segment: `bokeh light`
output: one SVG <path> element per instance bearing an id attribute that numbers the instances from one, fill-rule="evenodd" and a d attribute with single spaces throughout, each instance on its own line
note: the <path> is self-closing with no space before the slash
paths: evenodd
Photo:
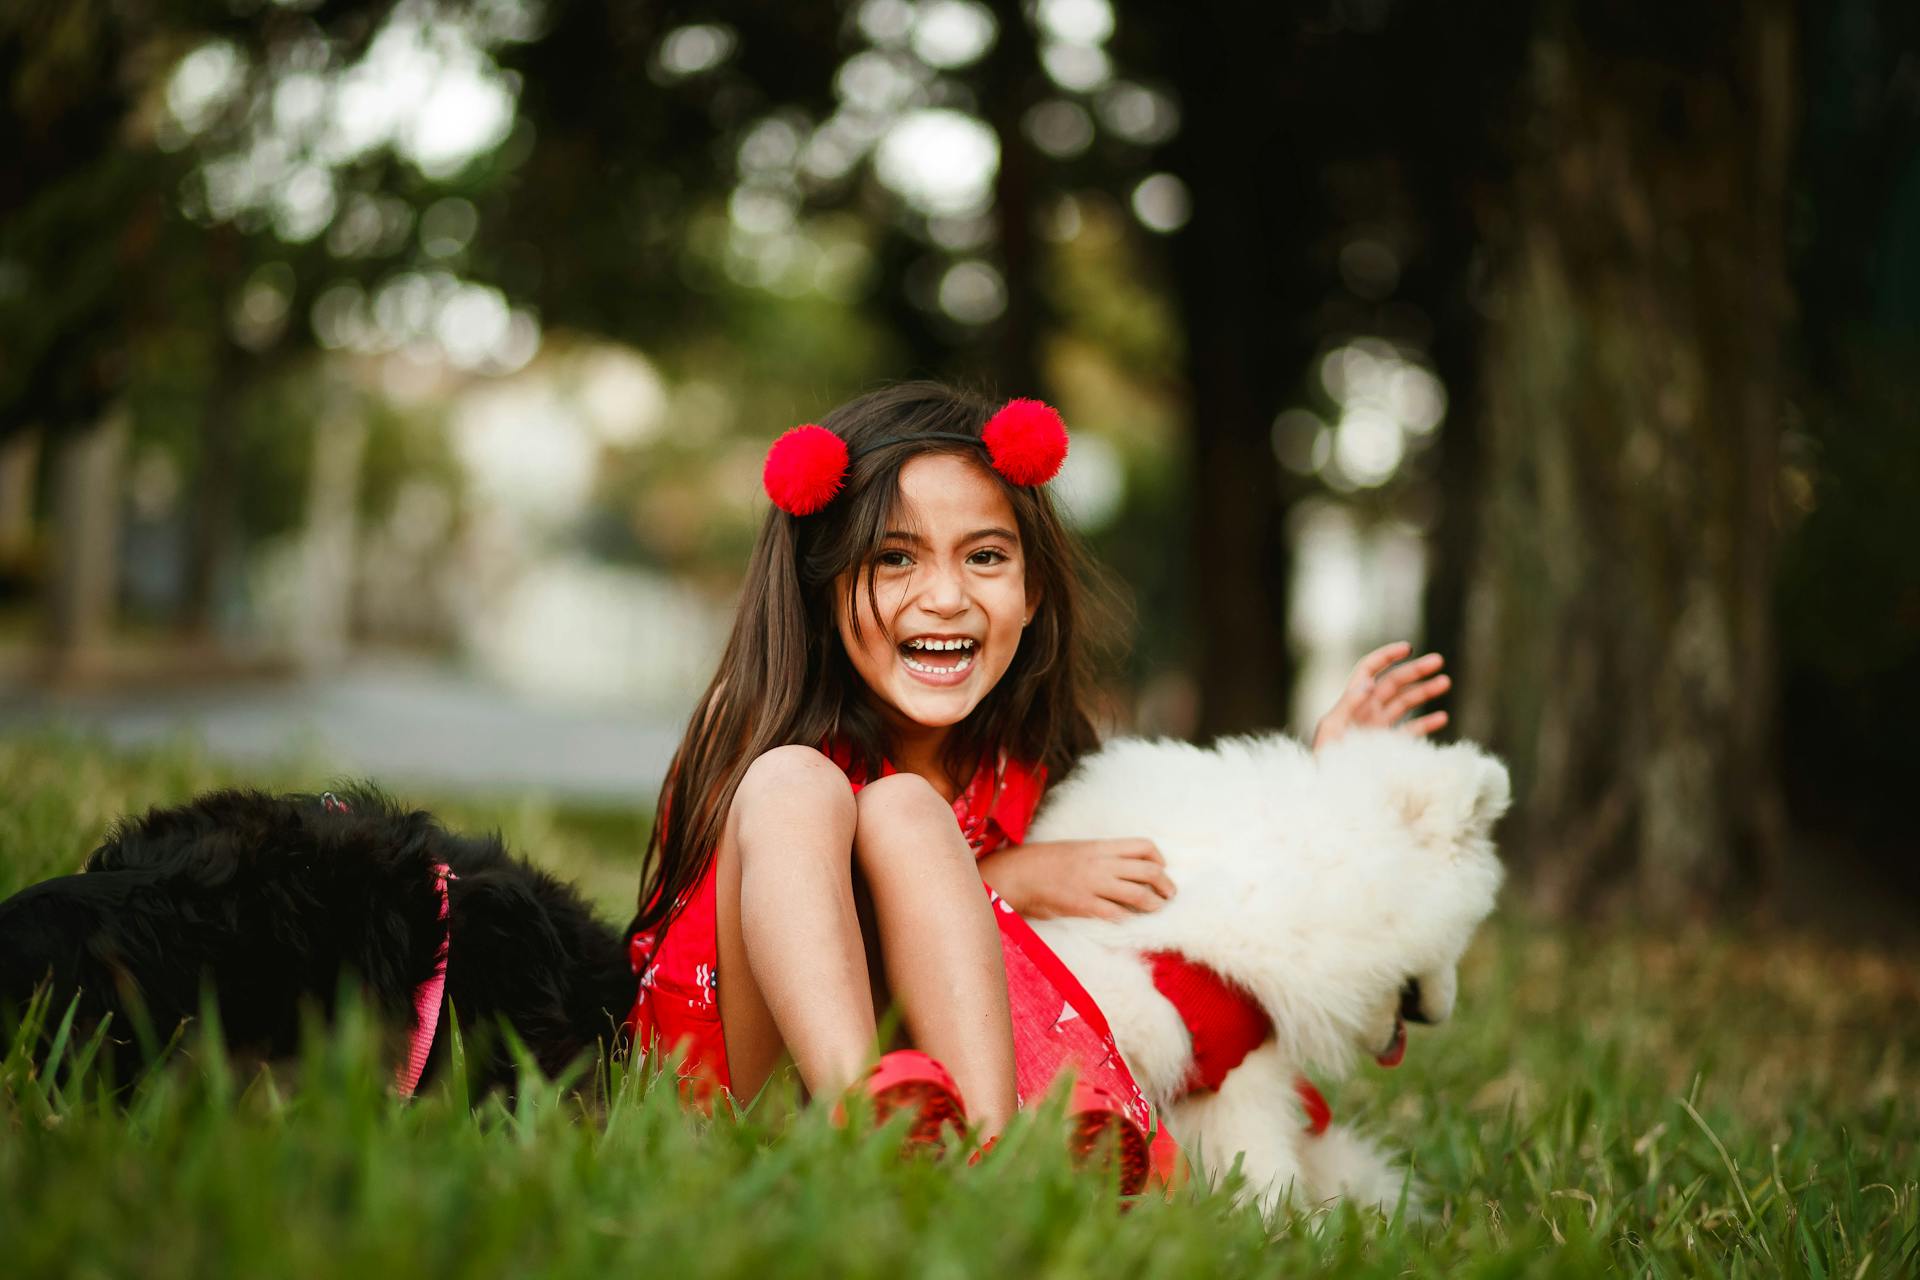
<path id="1" fill-rule="evenodd" d="M 1049 99 L 1033 106 L 1024 117 L 1023 126 L 1028 136 L 1043 153 L 1057 159 L 1070 159 L 1084 152 L 1092 144 L 1095 134 L 1092 118 L 1085 108 L 1073 101 L 1062 99 Z"/>
<path id="2" fill-rule="evenodd" d="M 730 56 L 737 44 L 737 38 L 730 27 L 708 23 L 683 26 L 670 31 L 661 42 L 658 55 L 658 66 L 664 78 L 671 80 L 688 78 L 712 71 Z"/>
<path id="3" fill-rule="evenodd" d="M 1172 173 L 1157 173 L 1142 179 L 1133 190 L 1131 204 L 1135 216 L 1148 229 L 1162 233 L 1171 233 L 1186 225 L 1192 214 L 1191 195 L 1185 183 Z"/>
<path id="4" fill-rule="evenodd" d="M 985 324 L 997 318 L 1004 312 L 1007 302 L 1006 287 L 1000 273 L 988 263 L 977 260 L 967 260 L 952 265 L 942 276 L 937 292 L 940 308 L 956 320 L 969 325 Z"/>
<path id="5" fill-rule="evenodd" d="M 913 52 L 928 65 L 943 69 L 959 68 L 975 62 L 993 46 L 998 26 L 990 10 L 973 0 L 922 0 L 912 25 L 911 44 Z"/>
<path id="6" fill-rule="evenodd" d="M 969 214 L 982 208 L 989 199 L 999 163 L 999 144 L 989 126 L 973 116 L 947 109 L 928 109 L 911 112 L 894 124 L 880 141 L 875 157 L 876 171 L 883 182 L 917 208 L 926 213 Z"/>

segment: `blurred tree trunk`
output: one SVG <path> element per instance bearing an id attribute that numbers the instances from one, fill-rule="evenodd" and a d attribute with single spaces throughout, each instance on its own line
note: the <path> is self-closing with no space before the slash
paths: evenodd
<path id="1" fill-rule="evenodd" d="M 129 425 L 123 408 L 115 408 L 94 428 L 64 432 L 55 437 L 53 558 L 49 577 L 45 660 L 46 676 L 52 682 L 85 681 L 100 669 L 113 620 L 118 581 L 121 479 Z"/>
<path id="2" fill-rule="evenodd" d="M 266 357 L 240 348 L 221 318 L 246 277 L 245 246 L 232 226 L 209 229 L 197 284 L 204 292 L 207 314 L 212 318 L 208 373 L 201 391 L 197 457 L 190 490 L 192 506 L 188 527 L 183 589 L 176 625 L 181 637 L 190 642 L 208 643 L 215 638 L 221 585 L 233 561 L 238 524 L 240 406 L 250 370 L 255 373 Z"/>
<path id="3" fill-rule="evenodd" d="M 221 582 L 233 556 L 238 517 L 237 508 L 239 402 L 244 359 L 231 342 L 220 340 L 221 357 L 204 392 L 200 433 L 199 468 L 194 480 L 194 505 L 191 519 L 180 630 L 189 640 L 210 641 L 215 635 Z"/>
<path id="4" fill-rule="evenodd" d="M 0 577 L 24 570 L 30 558 L 33 538 L 34 491 L 40 444 L 40 434 L 29 429 L 0 442 Z"/>
<path id="5" fill-rule="evenodd" d="M 1506 751 L 1515 767 L 1521 818 L 1508 843 L 1548 902 L 1563 907 L 1616 895 L 1660 914 L 1677 914 L 1765 878 L 1783 838 L 1774 767 L 1773 509 L 1788 301 L 1782 214 L 1795 104 L 1792 8 L 1783 0 L 1687 11 L 1643 3 L 1563 5 L 1535 33 L 1529 75 L 1532 152 L 1519 158 L 1506 216 L 1490 229 L 1493 307 L 1485 350 L 1480 535 L 1470 576 L 1461 729 Z"/>
<path id="6" fill-rule="evenodd" d="M 1023 117 L 1046 86 L 1033 34 L 1019 6 L 1010 0 L 996 0 L 993 9 L 1000 33 L 985 67 L 983 111 L 999 142 L 1000 160 L 995 182 L 994 215 L 1008 306 L 997 325 L 993 356 L 996 387 L 1000 395 L 1052 398 L 1044 383 L 1040 356 L 1045 305 L 1035 224 L 1040 214 L 1038 188 L 1042 159 L 1022 127 Z"/>
<path id="7" fill-rule="evenodd" d="M 1433 450 L 1435 500 L 1423 607 L 1423 647 L 1439 651 L 1458 669 L 1466 633 L 1467 579 L 1479 538 L 1483 349 L 1485 338 L 1485 277 L 1481 226 L 1489 195 L 1510 185 L 1509 167 L 1526 115 L 1516 107 L 1533 21 L 1527 10 L 1500 0 L 1474 0 L 1445 6 L 1414 6 L 1398 15 L 1384 82 L 1396 118 L 1395 145 L 1424 228 L 1423 245 L 1402 277 L 1401 289 L 1432 321 L 1428 352 L 1447 392 L 1447 411 Z"/>
<path id="8" fill-rule="evenodd" d="M 353 605 L 359 531 L 358 513 L 368 429 L 364 408 L 347 390 L 334 384 L 326 389 L 323 409 L 314 429 L 312 470 L 307 498 L 307 521 L 303 544 L 299 630 L 294 637 L 295 657 L 303 668 L 314 672 L 338 667 L 347 657 L 352 637 Z"/>
<path id="9" fill-rule="evenodd" d="M 1220 3 L 1165 7 L 1155 23 L 1165 45 L 1165 69 L 1179 91 L 1184 123 L 1166 153 L 1171 167 L 1192 192 L 1192 221 L 1174 236 L 1173 253 L 1191 393 L 1195 669 L 1200 695 L 1198 735 L 1204 737 L 1286 725 L 1295 665 L 1286 634 L 1291 558 L 1285 534 L 1287 497 L 1271 442 L 1273 420 L 1316 349 L 1306 316 L 1312 294 L 1303 260 L 1318 206 L 1303 132 L 1316 128 L 1302 62 L 1297 16 L 1289 5 L 1249 6 Z"/>

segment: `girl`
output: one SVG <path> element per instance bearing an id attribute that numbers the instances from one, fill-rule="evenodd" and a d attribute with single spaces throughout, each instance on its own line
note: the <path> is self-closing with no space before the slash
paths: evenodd
<path id="1" fill-rule="evenodd" d="M 684 1047 L 693 1078 L 750 1098 L 786 1055 L 813 1096 L 836 1097 L 863 1081 L 883 1101 L 915 1101 L 933 1128 L 960 1109 L 985 1139 L 1069 1064 L 1086 1083 L 1074 1105 L 1095 1130 L 1111 1120 L 1131 1145 L 1147 1113 L 1093 1003 L 1019 915 L 1152 910 L 1175 892 L 1146 841 L 1020 843 L 1045 783 L 1094 746 L 1080 554 L 1042 487 L 1066 453 L 1059 415 L 1034 400 L 993 405 L 938 385 L 912 382 L 867 394 L 775 443 L 764 477 L 774 503 L 755 543 L 731 637 L 672 763 L 649 848 L 631 949 L 641 988 L 630 1020 L 638 1042 Z M 1321 734 L 1403 711 L 1444 687 L 1435 655 L 1374 680 L 1404 648 L 1372 654 Z M 927 1056 L 891 1054 L 869 1075 L 879 1011 L 898 1004 L 907 1039 Z"/>

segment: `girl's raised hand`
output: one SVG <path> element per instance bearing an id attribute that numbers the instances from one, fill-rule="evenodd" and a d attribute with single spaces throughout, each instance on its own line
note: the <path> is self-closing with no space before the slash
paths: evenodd
<path id="1" fill-rule="evenodd" d="M 1403 640 L 1380 647 L 1359 660 L 1339 701 L 1318 723 L 1311 743 L 1315 750 L 1335 741 L 1353 727 L 1398 727 L 1406 733 L 1425 737 L 1446 725 L 1449 717 L 1445 711 L 1433 711 L 1399 724 L 1405 715 L 1449 690 L 1451 677 L 1439 673 L 1445 659 L 1436 652 L 1406 662 L 1412 646 Z"/>
<path id="2" fill-rule="evenodd" d="M 1117 920 L 1131 913 L 1156 910 L 1175 894 L 1175 887 L 1164 871 L 1164 860 L 1153 842 L 1142 839 L 1098 839 L 1094 840 L 1041 842 L 1004 848 L 979 859 L 980 875 L 1020 914 L 1041 920 L 1062 916 L 1092 916 Z"/>

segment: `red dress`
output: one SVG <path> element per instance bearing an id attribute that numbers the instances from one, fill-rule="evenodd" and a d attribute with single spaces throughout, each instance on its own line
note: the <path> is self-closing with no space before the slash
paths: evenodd
<path id="1" fill-rule="evenodd" d="M 1080 1078 L 1106 1089 L 1144 1131 L 1153 1132 L 1151 1110 L 1120 1055 L 1103 1015 L 1079 982 L 1030 927 L 990 886 L 987 891 L 1000 929 L 1014 1036 L 1017 1099 L 1022 1103 L 1043 1096 L 1063 1068 L 1072 1067 Z M 640 985 L 627 1023 L 637 1046 L 685 1047 L 684 1073 L 697 1087 L 730 1086 L 717 994 L 716 871 L 711 865 L 703 878 L 684 895 L 657 950 L 654 930 L 633 935 L 629 951 Z M 984 764 L 953 803 L 955 815 L 977 857 L 1023 840 L 1045 785 L 1045 770 L 1002 757 L 998 769 Z M 867 780 L 847 749 L 829 749 L 857 794 Z M 895 772 L 890 763 L 883 763 L 882 777 Z"/>

